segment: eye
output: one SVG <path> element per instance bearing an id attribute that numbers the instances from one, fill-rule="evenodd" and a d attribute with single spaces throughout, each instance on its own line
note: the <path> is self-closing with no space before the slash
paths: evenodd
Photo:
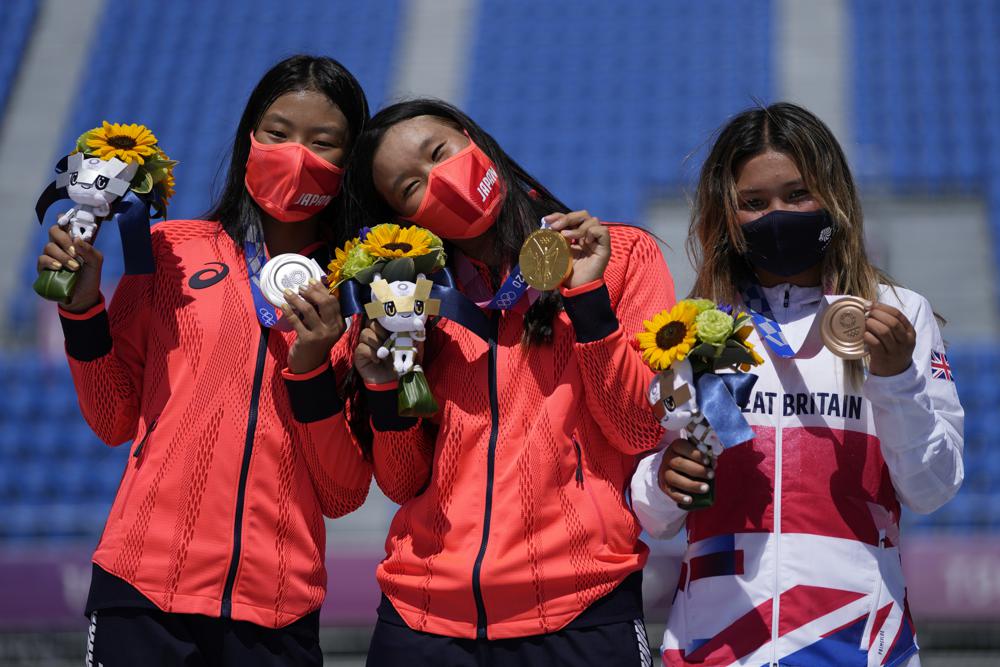
<path id="1" fill-rule="evenodd" d="M 800 189 L 790 192 L 789 199 L 793 201 L 799 199 L 809 196 L 809 191 L 804 189 Z"/>
<path id="2" fill-rule="evenodd" d="M 406 184 L 402 192 L 402 196 L 404 200 L 408 198 L 415 190 L 419 185 L 419 180 L 415 179 Z"/>
<path id="3" fill-rule="evenodd" d="M 387 316 L 391 317 L 396 314 L 396 307 L 394 302 L 385 302 L 384 305 L 384 309 Z"/>
<path id="4" fill-rule="evenodd" d="M 445 146 L 446 142 L 443 141 L 435 147 L 432 153 L 431 157 L 433 162 L 438 162 L 440 158 L 442 152 Z"/>
<path id="5" fill-rule="evenodd" d="M 330 141 L 324 140 L 316 140 L 312 143 L 315 145 L 325 149 L 330 149 L 335 148 L 338 146 Z"/>
<path id="6" fill-rule="evenodd" d="M 76 185 L 77 183 L 78 172 L 73 172 L 70 177 L 70 184 L 72 185 Z"/>
<path id="7" fill-rule="evenodd" d="M 424 311 L 424 302 L 421 300 L 415 300 L 413 310 L 414 314 L 418 316 L 422 315 Z"/>
<path id="8" fill-rule="evenodd" d="M 743 200 L 743 206 L 750 210 L 760 210 L 766 207 L 766 205 L 764 201 L 758 198 L 753 198 L 755 199 Z"/>
<path id="9" fill-rule="evenodd" d="M 97 177 L 95 181 L 95 185 L 96 189 L 101 190 L 105 189 L 109 181 L 108 177 L 102 175 Z"/>
<path id="10" fill-rule="evenodd" d="M 268 129 L 265 133 L 276 139 L 283 140 L 287 139 L 287 135 L 282 131 L 273 129 Z"/>

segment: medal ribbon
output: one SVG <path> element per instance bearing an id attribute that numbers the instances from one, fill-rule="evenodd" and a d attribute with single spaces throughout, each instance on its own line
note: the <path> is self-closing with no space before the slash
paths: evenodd
<path id="1" fill-rule="evenodd" d="M 820 333 L 822 314 L 830 304 L 840 297 L 825 295 L 821 301 L 811 327 L 799 349 L 793 350 L 779 324 L 775 319 L 771 307 L 759 285 L 753 283 L 745 286 L 742 291 L 743 300 L 748 309 L 754 325 L 761 338 L 775 355 L 783 359 L 799 358 L 804 359 L 815 357 L 823 346 Z"/>
<path id="2" fill-rule="evenodd" d="M 260 240 L 260 230 L 254 226 L 250 227 L 244 245 L 244 249 L 251 293 L 253 300 L 255 312 L 261 326 L 281 331 L 291 330 L 291 326 L 283 319 L 279 319 L 276 308 L 265 299 L 260 287 L 260 273 L 267 260 L 263 244 Z"/>
<path id="3" fill-rule="evenodd" d="M 531 291 L 529 298 L 533 301 L 538 298 L 539 293 L 528 285 L 522 273 L 518 263 L 513 268 L 499 289 L 490 300 L 476 301 L 479 307 L 492 310 L 505 310 L 513 308 L 527 292 Z M 464 285 L 473 285 L 478 276 L 471 270 L 471 266 L 459 266 L 459 276 Z M 543 217 L 540 224 L 540 229 L 546 229 L 550 227 Z"/>

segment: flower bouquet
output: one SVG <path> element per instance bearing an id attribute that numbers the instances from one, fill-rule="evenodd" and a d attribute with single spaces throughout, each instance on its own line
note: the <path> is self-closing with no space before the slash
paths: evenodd
<path id="1" fill-rule="evenodd" d="M 395 224 L 381 224 L 369 229 L 365 228 L 358 237 L 346 243 L 343 249 L 336 249 L 334 258 L 329 265 L 328 283 L 332 293 L 349 279 L 370 287 L 372 300 L 364 306 L 366 315 L 387 329 L 391 333 L 377 352 L 380 359 L 393 356 L 393 367 L 399 379 L 398 413 L 403 416 L 427 416 L 435 413 L 438 408 L 420 365 L 416 363 L 416 343 L 424 340 L 428 317 L 439 314 L 440 300 L 429 298 L 433 283 L 425 276 L 444 267 L 446 258 L 441 239 L 421 227 L 401 227 Z"/>
<path id="2" fill-rule="evenodd" d="M 143 125 L 110 124 L 105 121 L 101 127 L 91 129 L 80 136 L 73 151 L 59 162 L 56 179 L 40 197 L 36 209 L 40 223 L 49 206 L 59 199 L 70 198 L 75 205 L 59 217 L 56 222 L 68 231 L 73 239 L 93 242 L 103 219 L 109 216 L 123 214 L 119 221 L 125 251 L 136 250 L 142 257 L 138 264 L 151 271 L 151 247 L 148 242 L 149 210 L 151 205 L 157 217 L 165 217 L 167 203 L 174 192 L 173 168 L 178 163 L 170 159 L 159 146 L 155 135 Z M 66 269 L 52 270 L 42 270 L 32 288 L 46 299 L 65 302 L 71 298 L 78 273 Z M 138 263 L 126 255 L 126 270 Z"/>
<path id="3" fill-rule="evenodd" d="M 753 329 L 748 313 L 735 314 L 729 307 L 719 307 L 709 299 L 685 299 L 643 324 L 646 330 L 635 335 L 643 359 L 657 374 L 650 385 L 648 397 L 656 417 L 665 429 L 681 433 L 706 455 L 711 467 L 724 448 L 752 439 L 753 434 L 742 413 L 757 377 L 746 372 L 764 361 L 747 338 Z M 711 506 L 714 500 L 714 480 L 708 480 L 709 492 L 694 496 L 689 509 Z"/>

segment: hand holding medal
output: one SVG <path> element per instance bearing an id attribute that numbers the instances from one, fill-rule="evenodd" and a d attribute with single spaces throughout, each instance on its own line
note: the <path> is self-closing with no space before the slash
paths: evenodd
<path id="1" fill-rule="evenodd" d="M 542 219 L 542 228 L 529 236 L 522 247 L 519 258 L 520 271 L 528 285 L 541 291 L 553 290 L 562 285 L 573 288 L 601 278 L 610 258 L 610 235 L 607 229 L 601 222 L 586 211 L 575 211 L 568 213 L 553 213 Z"/>
<path id="2" fill-rule="evenodd" d="M 894 376 L 904 371 L 911 365 L 915 342 L 916 333 L 912 324 L 904 314 L 894 307 L 880 303 L 875 303 L 870 307 L 863 334 L 864 342 L 870 354 L 869 369 L 871 374 L 877 376 Z"/>

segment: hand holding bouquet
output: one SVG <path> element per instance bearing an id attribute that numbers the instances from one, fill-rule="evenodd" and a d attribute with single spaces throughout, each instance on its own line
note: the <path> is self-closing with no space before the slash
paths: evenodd
<path id="1" fill-rule="evenodd" d="M 713 301 L 705 299 L 685 299 L 645 323 L 645 330 L 636 336 L 644 360 L 657 374 L 650 385 L 648 397 L 656 417 L 665 429 L 677 432 L 694 443 L 712 464 L 726 446 L 732 446 L 751 439 L 753 435 L 741 411 L 748 401 L 756 376 L 746 372 L 764 361 L 747 339 L 753 328 L 748 315 L 742 312 L 734 316 L 730 308 L 717 306 Z M 708 493 L 693 497 L 690 508 L 709 507 L 714 500 L 714 486 L 710 480 Z"/>

